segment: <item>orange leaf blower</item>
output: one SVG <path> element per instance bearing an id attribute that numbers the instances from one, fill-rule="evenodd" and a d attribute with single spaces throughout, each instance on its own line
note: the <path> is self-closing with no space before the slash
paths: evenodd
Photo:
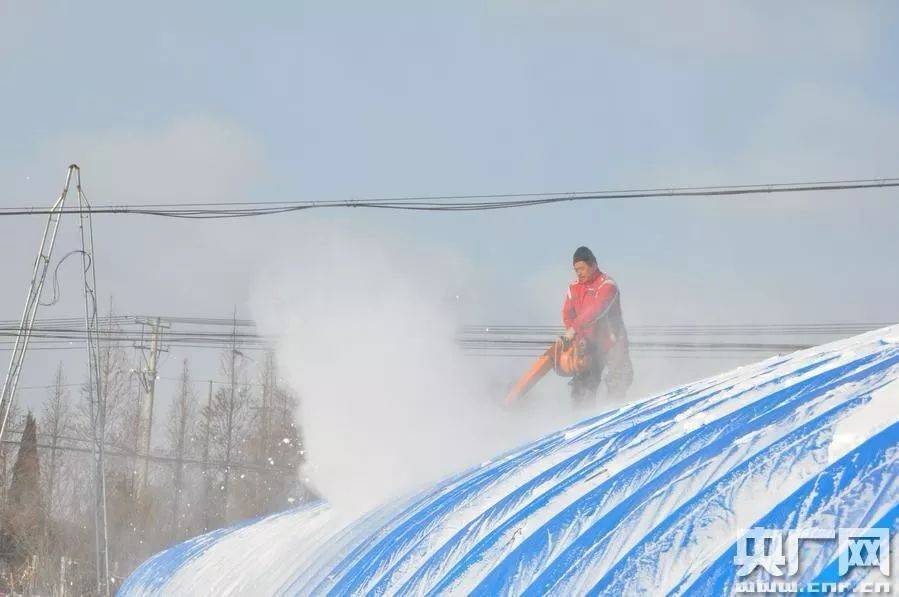
<path id="1" fill-rule="evenodd" d="M 504 404 L 510 405 L 521 399 L 527 392 L 531 390 L 542 377 L 553 368 L 561 377 L 572 377 L 586 371 L 590 365 L 585 341 L 581 338 L 571 342 L 561 338 L 554 342 L 510 390 L 504 400 Z"/>

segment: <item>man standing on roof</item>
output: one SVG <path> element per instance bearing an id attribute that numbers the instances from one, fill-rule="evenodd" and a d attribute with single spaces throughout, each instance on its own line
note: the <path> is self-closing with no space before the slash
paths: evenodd
<path id="1" fill-rule="evenodd" d="M 579 404 L 594 400 L 602 377 L 603 369 L 607 367 L 606 381 L 609 397 L 618 399 L 623 398 L 633 379 L 633 370 L 629 355 L 627 332 L 623 320 L 619 290 L 614 280 L 599 269 L 594 255 L 589 248 L 582 246 L 574 252 L 573 263 L 578 280 L 570 285 L 562 310 L 562 317 L 566 330 L 563 337 L 566 341 L 582 341 L 590 364 L 587 371 L 577 374 L 570 383 L 572 399 Z"/>

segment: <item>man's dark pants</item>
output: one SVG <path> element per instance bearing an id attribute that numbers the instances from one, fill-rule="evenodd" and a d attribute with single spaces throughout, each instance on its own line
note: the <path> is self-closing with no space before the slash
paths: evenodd
<path id="1" fill-rule="evenodd" d="M 620 400 L 624 397 L 633 380 L 633 368 L 629 355 L 628 344 L 626 340 L 615 343 L 604 355 L 594 342 L 589 342 L 586 347 L 591 365 L 588 370 L 574 377 L 570 383 L 572 400 L 578 405 L 588 405 L 595 402 L 597 391 L 602 379 L 603 369 L 608 368 L 606 375 L 606 383 L 609 399 Z"/>

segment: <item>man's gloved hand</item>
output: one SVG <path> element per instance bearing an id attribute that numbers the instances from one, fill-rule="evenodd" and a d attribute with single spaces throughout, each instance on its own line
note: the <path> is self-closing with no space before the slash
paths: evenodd
<path id="1" fill-rule="evenodd" d="M 568 349 L 575 336 L 575 330 L 572 328 L 568 328 L 560 337 L 564 351 Z"/>

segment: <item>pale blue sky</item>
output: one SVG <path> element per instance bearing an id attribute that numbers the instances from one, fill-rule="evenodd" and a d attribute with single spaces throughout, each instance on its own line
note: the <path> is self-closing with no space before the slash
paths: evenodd
<path id="1" fill-rule="evenodd" d="M 68 162 L 79 162 L 93 202 L 321 199 L 429 194 L 555 191 L 899 176 L 899 47 L 896 3 L 654 2 L 624 5 L 610 2 L 457 2 L 429 6 L 418 2 L 156 3 L 0 2 L 0 185 L 0 203 L 45 205 L 53 201 Z M 307 213 L 241 222 L 186 223 L 134 217 L 96 218 L 100 291 L 114 295 L 121 311 L 223 316 L 246 306 L 256 274 L 270 259 L 307 248 L 300 239 L 325 230 L 363 230 L 427 255 L 440 254 L 462 263 L 468 274 L 457 281 L 471 320 L 542 324 L 555 322 L 575 246 L 589 244 L 623 288 L 626 314 L 631 322 L 895 321 L 899 294 L 899 201 L 895 190 L 784 198 L 609 202 L 476 214 L 400 214 L 362 211 Z M 41 218 L 0 219 L 0 261 L 9 284 L 0 296 L 3 319 L 17 318 L 42 222 Z M 79 312 L 76 292 L 59 309 Z M 310 288 L 327 287 L 327 280 L 309 280 Z"/>

